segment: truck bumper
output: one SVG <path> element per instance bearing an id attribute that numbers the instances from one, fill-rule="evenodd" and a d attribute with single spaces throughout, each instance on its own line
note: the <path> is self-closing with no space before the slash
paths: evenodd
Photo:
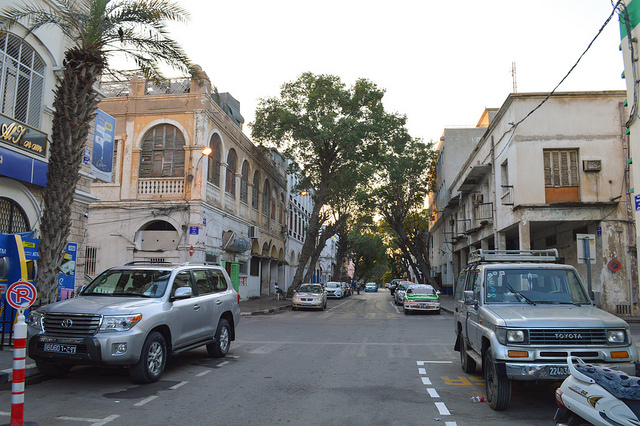
<path id="1" fill-rule="evenodd" d="M 528 363 L 502 362 L 504 368 L 504 372 L 507 378 L 515 380 L 527 381 L 530 380 L 562 380 L 568 376 L 569 372 L 567 364 L 553 363 Z M 590 363 L 625 372 L 627 374 L 632 376 L 636 374 L 636 364 L 630 361 L 629 362 L 611 363 Z M 503 370 L 499 366 L 498 371 Z"/>

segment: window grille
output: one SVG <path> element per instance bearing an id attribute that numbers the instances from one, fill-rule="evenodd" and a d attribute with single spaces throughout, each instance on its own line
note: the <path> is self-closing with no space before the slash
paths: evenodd
<path id="1" fill-rule="evenodd" d="M 240 197 L 240 200 L 245 203 L 249 202 L 248 201 L 248 183 L 249 169 L 249 165 L 247 161 L 245 161 L 242 166 L 241 173 Z"/>
<path id="2" fill-rule="evenodd" d="M 16 120 L 36 128 L 40 126 L 44 87 L 45 63 L 35 50 L 27 43 L 20 38 L 12 34 L 7 33 L 0 36 L 0 112 Z"/>
<path id="3" fill-rule="evenodd" d="M 253 209 L 258 210 L 259 208 L 259 195 L 260 175 L 257 171 L 254 175 L 253 181 L 252 196 L 252 205 Z"/>
<path id="4" fill-rule="evenodd" d="M 8 234 L 13 233 L 28 232 L 30 229 L 28 219 L 25 213 L 18 203 L 13 200 L 8 198 L 0 197 L 0 233 Z"/>
<path id="5" fill-rule="evenodd" d="M 91 277 L 94 277 L 96 272 L 97 248 L 90 246 L 85 246 L 85 274 Z"/>

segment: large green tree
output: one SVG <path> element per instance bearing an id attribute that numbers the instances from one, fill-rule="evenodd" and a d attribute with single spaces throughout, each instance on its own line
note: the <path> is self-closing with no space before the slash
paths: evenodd
<path id="1" fill-rule="evenodd" d="M 108 61 L 112 54 L 120 52 L 134 61 L 146 77 L 158 81 L 162 80 L 161 65 L 166 64 L 195 76 L 194 69 L 180 45 L 169 36 L 166 26 L 170 21 L 185 22 L 189 14 L 176 3 L 162 0 L 58 0 L 54 2 L 42 2 L 43 6 L 31 4 L 6 8 L 0 12 L 0 32 L 5 32 L 16 26 L 22 26 L 31 32 L 46 26 L 58 27 L 66 38 L 68 47 L 64 55 L 62 78 L 57 83 L 53 105 L 54 111 L 47 179 L 40 229 L 40 241 L 37 284 L 41 303 L 55 301 L 58 292 L 57 277 L 71 225 L 71 209 L 87 137 L 95 117 L 99 100 L 93 86 L 108 67 Z"/>
<path id="2" fill-rule="evenodd" d="M 376 207 L 386 223 L 395 236 L 395 241 L 417 278 L 421 282 L 431 282 L 429 257 L 427 249 L 428 215 L 425 209 L 425 200 L 429 190 L 430 172 L 435 156 L 431 143 L 425 143 L 421 140 L 412 138 L 407 134 L 396 133 L 394 139 L 389 141 L 388 149 L 380 158 L 377 179 L 378 184 L 372 188 L 368 202 Z"/>
<path id="3" fill-rule="evenodd" d="M 301 172 L 301 187 L 310 190 L 314 204 L 300 257 L 300 261 L 292 282 L 292 288 L 296 288 L 302 281 L 304 272 L 314 251 L 320 231 L 327 216 L 323 215 L 323 209 L 333 195 L 343 189 L 344 177 L 361 163 L 377 156 L 382 144 L 405 118 L 386 112 L 382 102 L 384 91 L 368 80 L 360 79 L 348 89 L 337 76 L 304 73 L 297 80 L 283 85 L 279 96 L 261 100 L 256 111 L 256 118 L 252 126 L 252 138 L 265 144 L 275 143 L 288 156 L 296 160 Z"/>

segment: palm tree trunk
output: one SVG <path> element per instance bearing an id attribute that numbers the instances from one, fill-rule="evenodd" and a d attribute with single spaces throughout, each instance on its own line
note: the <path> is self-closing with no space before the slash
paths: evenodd
<path id="1" fill-rule="evenodd" d="M 71 225 L 72 204 L 82 162 L 83 152 L 92 123 L 95 117 L 98 103 L 97 94 L 93 88 L 105 65 L 103 56 L 75 48 L 65 52 L 65 65 L 63 77 L 57 86 L 53 105 L 55 110 L 53 121 L 51 145 L 47 176 L 48 181 L 43 194 L 44 205 L 40 228 L 40 240 L 38 266 L 38 290 L 40 303 L 50 303 L 58 299 L 58 286 L 57 279 Z"/>

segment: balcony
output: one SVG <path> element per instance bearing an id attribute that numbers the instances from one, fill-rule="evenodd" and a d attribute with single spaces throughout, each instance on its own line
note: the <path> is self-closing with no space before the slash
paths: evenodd
<path id="1" fill-rule="evenodd" d="M 138 181 L 138 199 L 157 199 L 161 198 L 165 199 L 176 198 L 184 198 L 185 177 L 173 177 L 171 178 L 140 178 Z"/>

